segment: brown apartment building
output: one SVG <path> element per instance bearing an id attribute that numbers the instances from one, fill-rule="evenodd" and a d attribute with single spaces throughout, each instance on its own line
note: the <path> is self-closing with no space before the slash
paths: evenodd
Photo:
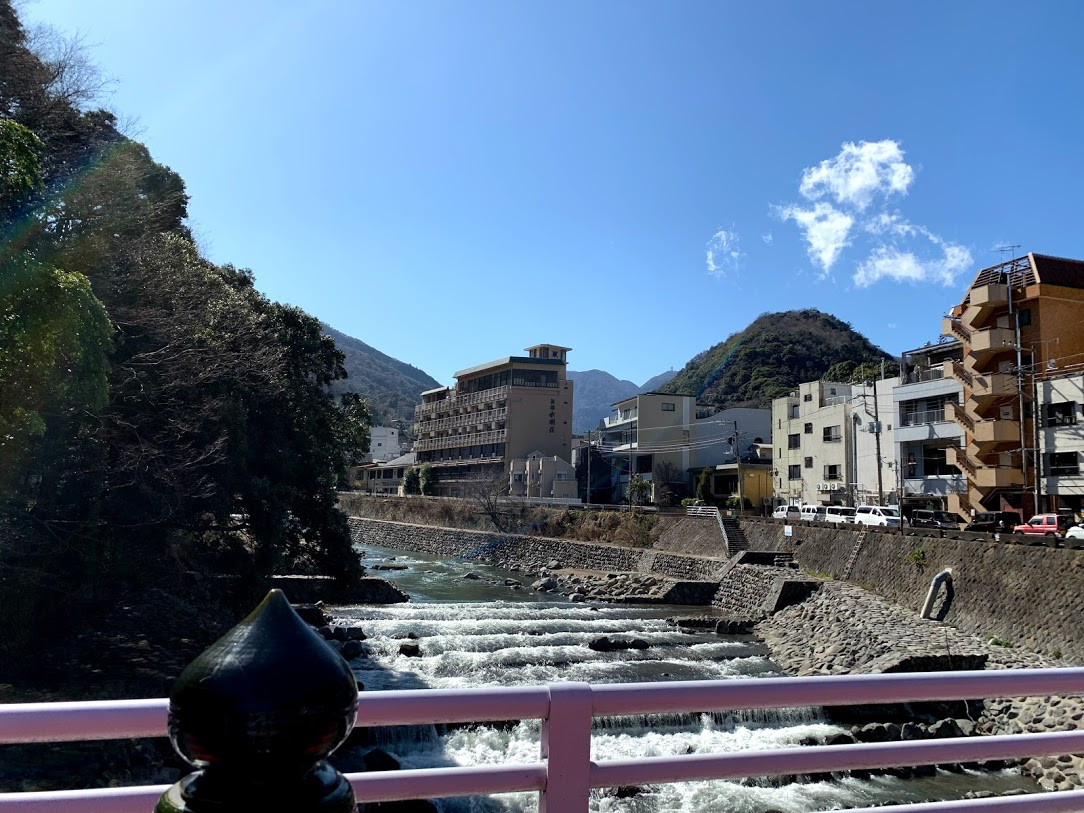
<path id="1" fill-rule="evenodd" d="M 510 356 L 458 371 L 454 388 L 443 387 L 424 392 L 415 413 L 417 438 L 413 447 L 418 464 L 432 464 L 436 477 L 436 493 L 441 496 L 467 496 L 471 485 L 507 474 L 511 460 L 523 458 L 534 452 L 570 461 L 573 388 L 565 373 L 569 348 L 545 343 L 526 348 L 527 356 Z"/>
<path id="2" fill-rule="evenodd" d="M 1055 372 L 1062 363 L 1084 361 L 1084 262 L 1032 253 L 979 271 L 961 303 L 943 320 L 942 334 L 962 342 L 962 361 L 945 361 L 945 373 L 963 385 L 961 404 L 946 404 L 946 414 L 965 430 L 961 447 L 948 449 L 947 462 L 957 466 L 966 477 L 967 489 L 950 497 L 949 508 L 967 516 L 971 511 L 1016 510 L 1027 516 L 1043 509 L 1045 500 L 1038 500 L 1041 467 L 1034 415 L 1037 410 L 1042 421 L 1043 407 L 1037 395 L 1037 383 Z"/>

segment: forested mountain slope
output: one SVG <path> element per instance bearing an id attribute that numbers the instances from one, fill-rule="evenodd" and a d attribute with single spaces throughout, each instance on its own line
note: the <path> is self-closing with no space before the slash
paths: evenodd
<path id="1" fill-rule="evenodd" d="M 661 387 L 662 391 L 696 396 L 703 402 L 725 407 L 736 406 L 768 406 L 773 398 L 783 396 L 800 383 L 822 378 L 832 366 L 844 362 L 859 364 L 893 359 L 890 355 L 836 317 L 813 309 L 763 314 L 747 327 L 694 357 L 669 383 Z M 838 369 L 850 370 L 849 364 Z"/>
<path id="2" fill-rule="evenodd" d="M 409 423 L 413 422 L 414 407 L 421 402 L 421 392 L 440 386 L 438 382 L 422 370 L 387 355 L 359 340 L 323 324 L 324 332 L 334 339 L 337 347 L 345 355 L 343 365 L 348 377 L 334 383 L 334 392 L 353 392 L 361 396 L 369 405 L 375 424 L 401 422 Z"/>

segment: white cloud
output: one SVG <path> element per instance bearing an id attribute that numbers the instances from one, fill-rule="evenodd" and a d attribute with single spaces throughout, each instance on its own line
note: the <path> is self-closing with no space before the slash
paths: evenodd
<path id="1" fill-rule="evenodd" d="M 850 244 L 848 237 L 855 219 L 825 202 L 817 202 L 812 209 L 803 209 L 797 206 L 788 206 L 780 208 L 779 213 L 783 220 L 794 220 L 802 230 L 808 246 L 807 250 L 811 259 L 820 266 L 826 274 L 839 257 L 844 247 Z"/>
<path id="2" fill-rule="evenodd" d="M 770 231 L 761 235 L 762 241 L 767 245 L 772 245 L 774 241 L 773 233 Z"/>
<path id="3" fill-rule="evenodd" d="M 867 257 L 856 269 L 852 280 L 857 287 L 864 288 L 882 280 L 920 284 L 954 284 L 958 275 L 973 264 L 972 256 L 966 247 L 945 240 L 923 225 L 910 222 L 901 212 L 888 209 L 889 198 L 906 196 L 915 179 L 915 171 L 904 159 L 904 153 L 897 141 L 883 140 L 875 142 L 844 143 L 838 155 L 803 170 L 798 192 L 805 201 L 776 207 L 775 212 L 783 221 L 794 221 L 800 229 L 812 262 L 821 269 L 823 279 L 840 259 L 847 247 L 856 245 L 867 252 Z"/>
<path id="4" fill-rule="evenodd" d="M 883 279 L 890 279 L 898 282 L 921 283 L 938 283 L 949 286 L 954 284 L 959 273 L 970 267 L 973 261 L 971 254 L 966 248 L 955 244 L 947 243 L 932 235 L 928 235 L 932 241 L 942 249 L 942 256 L 931 259 L 920 259 L 915 253 L 887 245 L 877 245 L 869 257 L 859 266 L 853 278 L 855 285 L 861 288 L 868 287 Z"/>
<path id="5" fill-rule="evenodd" d="M 738 270 L 743 254 L 740 249 L 740 239 L 735 230 L 719 229 L 706 244 L 706 260 L 707 270 L 709 274 L 720 278 Z"/>
<path id="6" fill-rule="evenodd" d="M 906 195 L 915 175 L 913 168 L 903 160 L 903 153 L 898 142 L 890 139 L 875 142 L 844 143 L 840 152 L 833 158 L 822 161 L 818 166 L 804 169 L 799 192 L 806 200 L 817 201 L 829 195 L 837 205 L 864 211 L 877 196 Z"/>

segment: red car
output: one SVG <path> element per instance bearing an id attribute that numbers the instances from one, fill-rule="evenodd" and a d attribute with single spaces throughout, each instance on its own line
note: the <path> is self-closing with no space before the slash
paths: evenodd
<path id="1" fill-rule="evenodd" d="M 1070 518 L 1064 515 L 1054 514 L 1037 514 L 1030 519 L 1025 524 L 1014 526 L 1014 533 L 1029 535 L 1064 536 L 1070 524 Z"/>

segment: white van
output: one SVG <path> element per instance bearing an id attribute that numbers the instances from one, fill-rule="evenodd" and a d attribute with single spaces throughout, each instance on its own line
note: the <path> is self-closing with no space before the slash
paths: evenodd
<path id="1" fill-rule="evenodd" d="M 826 521 L 826 506 L 819 505 L 808 504 L 801 506 L 801 519 L 805 521 Z"/>
<path id="2" fill-rule="evenodd" d="M 856 524 L 875 526 L 900 527 L 900 513 L 897 507 L 873 506 L 864 505 L 857 507 L 854 520 Z"/>
<path id="3" fill-rule="evenodd" d="M 800 520 L 800 510 L 799 506 L 793 505 L 781 505 L 774 509 L 772 516 L 777 519 L 783 519 L 789 522 Z"/>
<path id="4" fill-rule="evenodd" d="M 855 523 L 856 510 L 854 507 L 835 505 L 829 505 L 826 510 L 826 521 L 830 523 Z"/>

